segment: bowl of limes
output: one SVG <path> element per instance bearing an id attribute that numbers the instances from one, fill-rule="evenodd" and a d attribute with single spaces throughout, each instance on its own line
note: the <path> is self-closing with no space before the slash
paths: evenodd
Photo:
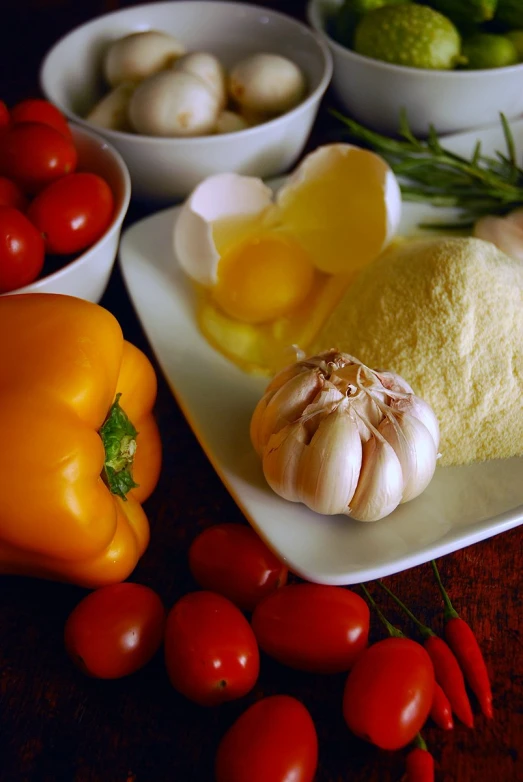
<path id="1" fill-rule="evenodd" d="M 309 0 L 307 14 L 310 25 L 327 40 L 334 60 L 333 90 L 342 108 L 353 118 L 372 129 L 393 135 L 399 131 L 401 114 L 405 115 L 411 131 L 419 137 L 427 136 L 432 126 L 439 135 L 498 123 L 500 112 L 510 120 L 523 114 L 523 0 L 344 0 Z"/>

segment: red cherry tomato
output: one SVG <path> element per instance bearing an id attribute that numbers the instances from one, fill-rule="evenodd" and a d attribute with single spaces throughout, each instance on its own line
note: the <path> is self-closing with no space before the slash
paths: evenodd
<path id="1" fill-rule="evenodd" d="M 13 207 L 7 206 L 0 206 L 0 294 L 15 290 L 31 283 L 37 278 L 43 267 L 45 252 L 43 239 L 38 231 L 23 213 Z"/>
<path id="2" fill-rule="evenodd" d="M 14 180 L 26 193 L 33 194 L 60 177 L 75 170 L 77 162 L 77 153 L 73 142 L 54 128 L 40 123 L 21 123 L 9 126 L 2 135 L 2 143 L 0 147 L 0 173 Z"/>
<path id="3" fill-rule="evenodd" d="M 349 670 L 358 656 L 366 647 L 369 633 L 370 613 L 366 602 L 355 593 L 342 587 L 300 583 L 285 586 L 270 595 L 258 604 L 252 616 L 252 626 L 261 649 L 285 665 L 307 671 L 321 673 L 333 673 Z"/>
<path id="4" fill-rule="evenodd" d="M 114 199 L 111 189 L 104 179 L 93 173 L 74 173 L 62 177 L 44 188 L 33 200 L 27 212 L 29 218 L 40 231 L 44 237 L 47 252 L 61 255 L 75 253 L 87 248 L 102 236 L 110 224 L 114 211 Z"/>
<path id="5" fill-rule="evenodd" d="M 429 655 L 421 645 L 405 638 L 388 638 L 369 647 L 359 657 L 347 678 L 343 699 L 343 712 L 346 723 L 352 732 L 383 749 L 394 750 L 401 748 L 411 742 L 424 724 L 430 712 L 434 690 L 434 671 Z"/>
<path id="6" fill-rule="evenodd" d="M 66 649 L 72 659 L 85 674 L 102 679 L 116 679 L 132 673 L 144 666 L 154 655 L 162 642 L 165 624 L 165 609 L 159 596 L 147 586 L 129 582 L 124 582 L 103 587 L 87 595 L 75 608 L 67 619 L 64 636 Z"/>
<path id="7" fill-rule="evenodd" d="M 0 176 L 0 206 L 11 206 L 21 211 L 25 211 L 28 205 L 28 200 L 18 185 L 13 180 Z"/>
<path id="8" fill-rule="evenodd" d="M 223 596 L 207 591 L 188 593 L 176 603 L 168 614 L 165 639 L 165 660 L 169 677 L 176 690 L 200 705 L 211 706 L 242 697 L 250 691 L 256 682 L 259 671 L 259 653 L 257 643 L 249 623 L 237 607 Z"/>
<path id="9" fill-rule="evenodd" d="M 215 760 L 215 782 L 292 782 L 312 782 L 318 764 L 318 742 L 314 723 L 306 707 L 299 701 L 287 695 L 274 695 L 259 700 L 246 710 L 225 734 L 220 743 Z"/>
<path id="10" fill-rule="evenodd" d="M 11 123 L 10 113 L 5 102 L 0 100 L 0 130 L 7 127 Z"/>
<path id="11" fill-rule="evenodd" d="M 18 124 L 22 122 L 33 122 L 45 124 L 54 128 L 68 138 L 72 138 L 72 134 L 66 118 L 58 108 L 46 100 L 42 99 L 26 99 L 13 106 L 11 110 L 11 120 L 13 124 Z"/>
<path id="12" fill-rule="evenodd" d="M 225 523 L 213 526 L 205 530 L 195 538 L 189 550 L 189 566 L 194 578 L 201 588 L 217 592 L 228 598 L 244 611 L 252 611 L 261 599 L 286 583 L 289 571 L 250 527 L 241 524 Z"/>

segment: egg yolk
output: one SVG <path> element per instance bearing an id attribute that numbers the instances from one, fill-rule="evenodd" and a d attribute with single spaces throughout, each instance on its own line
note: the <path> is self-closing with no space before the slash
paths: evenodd
<path id="1" fill-rule="evenodd" d="M 295 309 L 306 299 L 313 284 L 315 273 L 311 260 L 298 242 L 291 238 L 280 234 L 269 234 L 249 237 L 223 255 L 219 262 L 217 274 L 218 279 L 212 293 L 215 302 L 228 316 L 249 324 L 257 324 L 278 318 Z"/>

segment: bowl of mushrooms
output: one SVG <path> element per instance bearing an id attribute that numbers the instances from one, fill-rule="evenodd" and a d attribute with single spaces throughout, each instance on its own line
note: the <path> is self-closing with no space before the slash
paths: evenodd
<path id="1" fill-rule="evenodd" d="M 133 197 L 168 203 L 185 197 L 205 176 L 228 171 L 265 178 L 282 174 L 293 166 L 305 145 L 332 73 L 332 60 L 327 46 L 313 30 L 284 14 L 253 5 L 205 0 L 185 0 L 133 6 L 100 16 L 68 33 L 51 48 L 41 65 L 40 80 L 43 93 L 73 121 L 102 135 L 120 152 L 130 171 Z"/>

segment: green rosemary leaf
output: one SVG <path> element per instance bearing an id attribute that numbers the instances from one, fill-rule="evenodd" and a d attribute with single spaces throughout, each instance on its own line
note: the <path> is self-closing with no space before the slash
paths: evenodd
<path id="1" fill-rule="evenodd" d="M 513 166 L 517 169 L 517 163 L 513 135 L 505 115 L 501 112 L 500 117 L 504 135 L 508 153 L 508 156 Z"/>
<path id="2" fill-rule="evenodd" d="M 472 165 L 477 166 L 481 158 L 481 142 L 479 139 L 476 143 L 471 161 Z"/>
<path id="3" fill-rule="evenodd" d="M 513 135 L 509 124 L 504 115 L 500 114 L 506 150 L 496 152 L 493 156 L 483 155 L 480 140 L 476 143 L 470 159 L 445 148 L 433 127 L 430 128 L 428 137 L 425 141 L 419 140 L 412 134 L 405 112 L 400 112 L 399 139 L 389 138 L 369 129 L 336 111 L 332 111 L 333 116 L 342 122 L 351 141 L 359 141 L 379 154 L 387 161 L 398 178 L 403 198 L 408 201 L 424 202 L 443 207 L 453 206 L 459 209 L 458 222 L 460 226 L 472 224 L 477 218 L 486 214 L 505 214 L 523 204 L 523 170 L 517 163 L 517 156 Z"/>

